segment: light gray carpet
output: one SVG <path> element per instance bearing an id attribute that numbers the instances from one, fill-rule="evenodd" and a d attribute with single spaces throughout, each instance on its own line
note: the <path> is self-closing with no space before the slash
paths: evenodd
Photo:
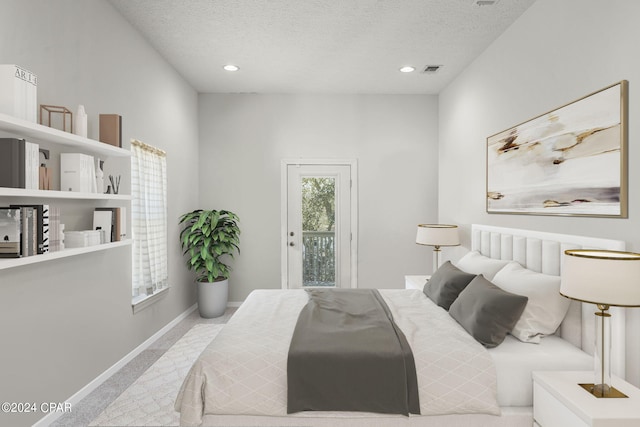
<path id="1" fill-rule="evenodd" d="M 195 326 L 188 332 L 162 356 L 96 418 L 88 425 L 93 426 L 179 426 L 179 415 L 174 409 L 174 402 L 181 385 L 189 370 L 202 351 L 220 331 L 222 325 L 199 324 Z"/>
<path id="2" fill-rule="evenodd" d="M 50 425 L 50 427 L 86 427 L 95 419 L 165 353 L 183 336 L 197 324 L 225 324 L 235 312 L 237 308 L 228 308 L 223 316 L 212 319 L 202 319 L 196 310 L 160 338 L 82 400 L 74 406 L 72 411 L 64 415 Z"/>

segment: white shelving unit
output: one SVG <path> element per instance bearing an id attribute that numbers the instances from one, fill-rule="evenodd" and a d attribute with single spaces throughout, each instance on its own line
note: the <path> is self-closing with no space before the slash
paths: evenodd
<path id="1" fill-rule="evenodd" d="M 0 113 L 0 130 L 13 134 L 22 138 L 28 138 L 36 142 L 48 142 L 75 148 L 82 150 L 88 150 L 98 155 L 120 157 L 131 157 L 130 151 L 104 143 L 52 128 L 20 119 L 4 114 Z"/>
<path id="2" fill-rule="evenodd" d="M 0 259 L 0 270 L 8 269 L 21 266 L 54 260 L 69 257 L 95 252 L 117 248 L 131 245 L 132 241 L 130 239 L 121 241 L 79 248 L 66 249 L 59 251 L 19 258 L 6 258 Z"/>
<path id="3" fill-rule="evenodd" d="M 132 153 L 128 150 L 31 122 L 0 113 L 0 134 L 7 135 L 28 139 L 34 142 L 41 142 L 73 148 L 103 157 L 130 157 Z M 0 204 L 5 204 L 3 199 L 30 198 L 40 200 L 59 199 L 57 200 L 102 201 L 126 202 L 131 200 L 131 195 L 113 194 L 87 193 L 47 190 L 32 190 L 0 187 Z M 94 252 L 113 249 L 131 245 L 131 239 L 81 248 L 76 248 L 19 258 L 0 258 L 0 270 L 59 259 Z"/>
<path id="4" fill-rule="evenodd" d="M 49 190 L 31 190 L 10 188 L 0 187 L 0 197 L 24 197 L 44 199 L 66 199 L 89 200 L 103 200 L 124 201 L 131 200 L 131 195 L 91 193 L 85 193 L 65 191 Z"/>

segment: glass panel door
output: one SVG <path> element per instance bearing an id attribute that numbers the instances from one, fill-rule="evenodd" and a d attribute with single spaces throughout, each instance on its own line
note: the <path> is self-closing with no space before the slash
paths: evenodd
<path id="1" fill-rule="evenodd" d="M 287 287 L 292 288 L 325 287 L 349 287 L 351 262 L 350 166 L 346 165 L 287 165 Z"/>

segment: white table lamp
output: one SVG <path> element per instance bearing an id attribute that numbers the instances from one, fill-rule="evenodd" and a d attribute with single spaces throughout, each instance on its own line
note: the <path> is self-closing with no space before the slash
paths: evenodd
<path id="1" fill-rule="evenodd" d="M 596 304 L 600 311 L 596 313 L 595 378 L 594 384 L 579 384 L 584 388 L 597 397 L 609 398 L 626 396 L 611 386 L 610 361 L 610 348 L 611 344 L 610 321 L 611 314 L 607 312 L 611 306 L 630 307 L 640 307 L 640 254 L 625 252 L 582 249 L 584 250 L 565 250 L 560 291 L 561 295 L 579 301 Z"/>
<path id="2" fill-rule="evenodd" d="M 436 258 L 435 262 L 434 271 L 439 267 L 439 252 L 441 251 L 440 247 L 445 246 L 456 246 L 460 245 L 457 225 L 437 224 L 419 224 L 417 230 L 416 243 L 422 245 L 433 246 Z"/>

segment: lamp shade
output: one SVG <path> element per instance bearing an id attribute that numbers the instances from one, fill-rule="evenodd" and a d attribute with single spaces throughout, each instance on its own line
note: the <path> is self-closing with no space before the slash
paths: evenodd
<path id="1" fill-rule="evenodd" d="M 622 306 L 631 307 L 640 306 L 640 254 L 625 252 L 587 249 L 583 250 L 569 250 L 565 251 L 560 291 L 563 296 L 585 302 L 613 306 Z"/>
<path id="2" fill-rule="evenodd" d="M 416 242 L 417 244 L 433 246 L 455 246 L 460 245 L 458 233 L 458 228 L 456 225 L 438 224 L 419 224 L 417 231 Z"/>

